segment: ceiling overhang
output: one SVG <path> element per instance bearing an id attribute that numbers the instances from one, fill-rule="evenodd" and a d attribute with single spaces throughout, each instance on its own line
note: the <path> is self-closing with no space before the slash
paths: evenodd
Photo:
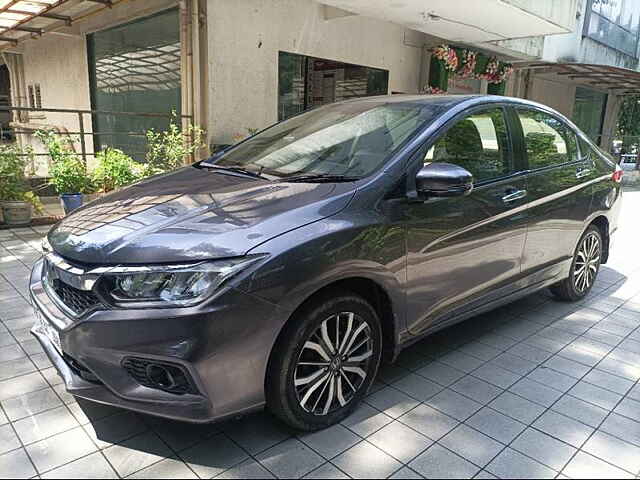
<path id="1" fill-rule="evenodd" d="M 568 20 L 571 6 L 576 2 L 566 0 L 560 4 L 552 0 L 538 0 L 530 2 L 522 0 L 474 0 L 470 1 L 434 0 L 425 1 L 421 0 L 320 0 L 325 4 L 362 15 L 391 22 L 454 42 L 467 43 L 478 43 L 545 35 L 570 33 L 572 26 Z M 540 11 L 554 12 L 553 18 L 544 16 Z M 544 4 L 549 7 L 543 10 L 539 7 Z M 575 22 L 575 10 L 572 14 Z M 525 5 L 531 5 L 529 10 Z"/>

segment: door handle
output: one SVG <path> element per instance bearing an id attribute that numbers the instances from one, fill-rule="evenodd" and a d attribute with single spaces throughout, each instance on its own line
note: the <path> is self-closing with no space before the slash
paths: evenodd
<path id="1" fill-rule="evenodd" d="M 522 199 L 526 197 L 528 193 L 526 190 L 516 190 L 518 191 L 514 191 L 507 194 L 502 197 L 502 201 L 505 203 L 511 203 L 518 200 Z"/>
<path id="2" fill-rule="evenodd" d="M 578 168 L 576 172 L 576 178 L 579 179 L 583 178 L 590 175 L 591 173 L 591 169 L 587 168 Z"/>

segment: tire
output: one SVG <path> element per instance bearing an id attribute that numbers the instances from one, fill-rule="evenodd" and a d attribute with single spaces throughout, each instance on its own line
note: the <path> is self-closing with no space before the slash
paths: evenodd
<path id="1" fill-rule="evenodd" d="M 594 226 L 590 226 L 585 232 L 578 243 L 572 263 L 569 277 L 550 288 L 554 296 L 561 301 L 576 302 L 582 299 L 588 295 L 592 289 L 600 269 L 604 242 L 600 230 Z M 582 270 L 586 273 L 581 274 Z"/>
<path id="2" fill-rule="evenodd" d="M 352 413 L 370 389 L 379 368 L 382 348 L 381 324 L 377 314 L 370 304 L 357 295 L 340 292 L 333 292 L 314 299 L 292 318 L 275 346 L 268 368 L 266 383 L 267 408 L 277 417 L 293 428 L 304 431 L 314 431 L 323 429 L 340 422 Z M 341 344 L 337 354 L 334 344 Z"/>

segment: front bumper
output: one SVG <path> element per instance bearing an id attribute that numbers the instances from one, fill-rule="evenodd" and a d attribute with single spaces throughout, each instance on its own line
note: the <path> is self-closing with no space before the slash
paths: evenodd
<path id="1" fill-rule="evenodd" d="M 34 309 L 58 332 L 62 353 L 57 349 L 37 321 L 32 331 L 62 378 L 69 393 L 88 400 L 149 414 L 196 423 L 211 422 L 259 408 L 264 405 L 264 381 L 270 352 L 286 315 L 270 303 L 231 288 L 220 294 L 210 306 L 179 309 L 117 310 L 95 311 L 78 320 L 69 319 L 56 305 L 42 287 L 41 276 L 42 265 L 39 261 L 34 267 L 30 282 L 30 296 Z M 178 365 L 189 375 L 197 392 L 179 395 L 140 385 L 122 366 L 123 360 L 129 356 Z M 76 367 L 69 358 L 84 366 L 99 382 L 88 381 L 81 377 Z"/>

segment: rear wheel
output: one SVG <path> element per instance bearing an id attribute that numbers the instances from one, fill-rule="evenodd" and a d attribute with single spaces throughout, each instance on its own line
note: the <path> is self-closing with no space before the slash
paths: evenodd
<path id="1" fill-rule="evenodd" d="M 366 394 L 372 384 L 378 369 L 381 355 L 381 338 L 380 321 L 374 309 L 363 299 L 354 295 L 338 295 L 320 297 L 292 319 L 274 351 L 274 356 L 270 363 L 266 387 L 268 408 L 284 422 L 297 429 L 311 431 L 322 429 L 341 421 L 351 413 Z"/>
<path id="2" fill-rule="evenodd" d="M 573 302 L 578 301 L 585 297 L 592 289 L 601 265 L 603 248 L 603 240 L 600 230 L 594 226 L 590 226 L 583 235 L 579 243 L 574 256 L 569 277 L 563 281 L 551 287 L 552 293 L 560 300 Z"/>

